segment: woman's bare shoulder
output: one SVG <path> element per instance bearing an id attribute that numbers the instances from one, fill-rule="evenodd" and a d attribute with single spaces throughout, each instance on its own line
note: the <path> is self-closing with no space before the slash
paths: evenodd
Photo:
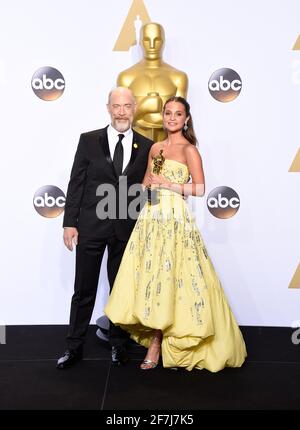
<path id="1" fill-rule="evenodd" d="M 199 152 L 198 148 L 194 145 L 190 143 L 186 145 L 184 145 L 184 152 L 186 157 L 200 156 Z"/>

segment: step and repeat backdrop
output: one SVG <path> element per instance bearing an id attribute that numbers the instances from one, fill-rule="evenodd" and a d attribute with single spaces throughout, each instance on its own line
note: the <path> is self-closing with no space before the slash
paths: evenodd
<path id="1" fill-rule="evenodd" d="M 296 0 L 248 0 L 243 1 L 171 0 L 102 0 L 72 1 L 2 0 L 0 7 L 1 202 L 1 270 L 0 325 L 37 324 L 67 324 L 74 279 L 75 254 L 64 248 L 62 223 L 66 192 L 71 168 L 79 137 L 82 132 L 104 127 L 110 122 L 106 107 L 108 93 L 115 86 L 118 74 L 143 59 L 139 42 L 139 31 L 142 23 L 153 22 L 161 24 L 165 31 L 164 61 L 187 74 L 189 82 L 187 98 L 190 103 L 206 177 L 206 195 L 201 198 L 192 198 L 197 223 L 235 315 L 240 325 L 291 326 L 300 322 L 300 151 L 299 122 L 300 100 L 300 2 Z M 108 292 L 105 257 L 99 281 L 98 295 L 92 322 L 102 315 Z"/>

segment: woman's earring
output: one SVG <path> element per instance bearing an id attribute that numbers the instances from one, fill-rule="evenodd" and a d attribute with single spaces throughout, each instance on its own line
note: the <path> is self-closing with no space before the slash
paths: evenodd
<path id="1" fill-rule="evenodd" d="M 188 130 L 188 126 L 186 122 L 183 128 L 185 132 L 186 131 Z"/>

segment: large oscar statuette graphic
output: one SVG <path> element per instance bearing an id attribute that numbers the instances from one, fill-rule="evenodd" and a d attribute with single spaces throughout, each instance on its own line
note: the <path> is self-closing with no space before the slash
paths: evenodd
<path id="1" fill-rule="evenodd" d="M 142 26 L 140 33 L 140 42 L 143 52 L 143 58 L 138 62 L 128 69 L 121 72 L 117 79 L 117 86 L 123 86 L 131 89 L 135 97 L 137 104 L 137 109 L 134 120 L 134 129 L 141 134 L 149 138 L 155 142 L 164 140 L 167 134 L 163 128 L 162 108 L 167 99 L 173 96 L 179 96 L 186 97 L 188 86 L 188 78 L 185 73 L 168 64 L 163 61 L 162 55 L 165 39 L 164 29 L 160 24 L 151 22 Z"/>
<path id="2" fill-rule="evenodd" d="M 154 165 L 152 170 L 153 174 L 159 175 L 161 173 L 163 165 L 165 161 L 165 157 L 163 155 L 163 150 L 161 149 L 159 154 L 153 158 L 153 163 Z M 159 203 L 159 201 L 157 193 L 157 189 L 154 188 L 150 186 L 148 188 L 147 186 L 147 190 L 148 196 L 147 194 L 148 202 L 152 205 L 154 205 Z"/>

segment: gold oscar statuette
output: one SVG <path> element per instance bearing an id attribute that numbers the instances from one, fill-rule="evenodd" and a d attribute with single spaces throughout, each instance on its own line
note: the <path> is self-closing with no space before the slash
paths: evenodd
<path id="1" fill-rule="evenodd" d="M 163 165 L 165 161 L 165 157 L 163 155 L 163 150 L 161 149 L 159 154 L 153 158 L 153 163 L 154 165 L 152 171 L 154 174 L 158 175 L 161 173 Z M 157 195 L 157 191 L 154 187 L 152 189 L 150 185 L 148 188 L 147 186 L 148 198 L 148 202 L 152 205 L 159 203 L 159 200 Z"/>
<path id="2" fill-rule="evenodd" d="M 166 133 L 163 127 L 163 122 L 162 109 L 165 102 L 172 96 L 179 96 L 186 97 L 188 88 L 188 78 L 185 72 L 179 70 L 163 61 L 162 55 L 165 41 L 165 35 L 163 27 L 159 24 L 150 22 L 143 25 L 140 31 L 140 44 L 143 51 L 143 58 L 138 62 L 118 75 L 117 82 L 117 86 L 123 86 L 131 89 L 135 97 L 137 104 L 137 110 L 134 119 L 133 127 L 139 133 L 147 137 L 155 142 L 164 140 L 166 137 Z"/>

